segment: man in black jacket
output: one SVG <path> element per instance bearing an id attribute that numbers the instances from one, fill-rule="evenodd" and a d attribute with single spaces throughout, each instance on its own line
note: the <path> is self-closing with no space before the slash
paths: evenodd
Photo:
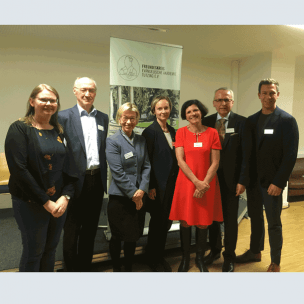
<path id="1" fill-rule="evenodd" d="M 261 261 L 261 251 L 264 247 L 264 229 L 263 206 L 264 204 L 268 226 L 269 240 L 271 252 L 271 263 L 267 272 L 279 272 L 283 239 L 282 234 L 281 212 L 282 208 L 282 192 L 286 185 L 297 158 L 299 136 L 298 127 L 295 118 L 290 115 L 276 106 L 276 101 L 280 94 L 279 89 L 279 83 L 273 79 L 264 79 L 259 83 L 258 94 L 262 104 L 262 109 L 253 115 L 249 116 L 246 122 L 246 152 L 250 158 L 249 167 L 249 172 L 250 182 L 249 189 L 254 189 L 255 197 L 260 197 L 260 199 L 253 199 L 248 195 L 248 212 L 251 219 L 251 234 L 250 249 L 236 258 L 235 262 L 239 263 L 243 263 L 251 261 Z"/>
<path id="2" fill-rule="evenodd" d="M 222 145 L 219 167 L 217 173 L 219 181 L 222 200 L 223 215 L 224 221 L 224 239 L 225 251 L 223 252 L 224 262 L 222 269 L 223 272 L 234 272 L 234 267 L 235 251 L 237 240 L 238 228 L 237 215 L 238 217 L 239 195 L 243 193 L 246 185 L 248 181 L 245 172 L 245 161 L 243 155 L 243 129 L 246 118 L 231 111 L 234 103 L 234 95 L 232 90 L 225 87 L 216 89 L 213 104 L 217 111 L 217 113 L 204 118 L 202 122 L 204 125 L 218 129 Z M 214 222 L 209 228 L 209 242 L 211 249 L 210 253 L 205 258 L 205 264 L 211 264 L 220 257 L 221 247 L 221 240 L 220 227 L 218 222 Z"/>

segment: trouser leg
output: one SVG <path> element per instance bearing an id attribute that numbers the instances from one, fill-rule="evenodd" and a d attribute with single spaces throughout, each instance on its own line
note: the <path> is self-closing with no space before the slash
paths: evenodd
<path id="1" fill-rule="evenodd" d="M 61 217 L 57 218 L 51 217 L 50 220 L 48 227 L 46 243 L 45 245 L 44 252 L 41 259 L 40 266 L 40 271 L 45 272 L 52 272 L 54 271 L 55 259 L 56 249 L 60 240 L 61 233 L 66 219 L 67 212 L 65 212 Z"/>
<path id="2" fill-rule="evenodd" d="M 208 225 L 209 239 L 209 243 L 211 251 L 215 254 L 220 253 L 222 248 L 221 239 L 220 223 L 218 222 L 213 222 L 209 227 Z"/>
<path id="3" fill-rule="evenodd" d="M 121 240 L 117 239 L 116 238 L 112 236 L 110 241 L 109 244 L 109 249 L 112 261 L 113 267 L 113 272 L 117 272 L 121 271 L 121 263 L 120 259 L 121 247 Z"/>
<path id="4" fill-rule="evenodd" d="M 22 243 L 23 246 L 21 260 L 20 258 L 19 272 L 36 272 L 40 271 L 40 264 L 42 256 L 44 252 L 47 236 L 48 227 L 51 216 L 51 214 L 45 210 L 42 206 L 32 202 L 26 202 L 16 197 L 12 196 L 12 201 L 14 213 L 15 218 L 19 229 L 21 233 Z"/>
<path id="5" fill-rule="evenodd" d="M 263 205 L 263 200 L 261 192 L 257 185 L 254 185 L 247 188 L 246 193 L 247 191 L 247 200 L 248 214 L 250 218 L 251 224 L 250 248 L 251 251 L 256 254 L 260 253 L 264 248 L 265 230 L 264 226 Z"/>
<path id="6" fill-rule="evenodd" d="M 283 242 L 282 229 L 281 217 L 282 205 L 282 193 L 278 196 L 272 196 L 268 195 L 266 188 L 261 188 L 262 193 L 263 197 L 263 202 L 265 207 L 265 211 L 268 224 L 269 241 L 270 247 L 271 261 L 279 265 L 281 260 L 281 254 Z"/>
<path id="7" fill-rule="evenodd" d="M 128 272 L 132 272 L 132 267 L 135 253 L 136 243 L 137 242 L 126 242 L 125 240 L 124 245 L 124 261 L 125 271 Z"/>

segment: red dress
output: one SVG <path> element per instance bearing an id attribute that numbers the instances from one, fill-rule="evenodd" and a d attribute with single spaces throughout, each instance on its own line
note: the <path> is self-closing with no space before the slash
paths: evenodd
<path id="1" fill-rule="evenodd" d="M 202 198 L 194 198 L 193 195 L 196 188 L 192 182 L 187 178 L 181 169 L 179 169 L 169 220 L 181 220 L 186 221 L 188 225 L 211 225 L 213 221 L 223 221 L 221 198 L 218 180 L 216 175 L 209 184 L 211 186 Z M 184 147 L 184 159 L 189 167 L 197 178 L 203 181 L 210 166 L 210 159 L 211 149 L 221 150 L 221 145 L 218 133 L 215 129 L 209 127 L 205 132 L 201 133 L 198 137 L 198 142 L 202 142 L 202 148 L 198 143 L 195 148 L 193 144 L 197 142 L 196 134 L 189 131 L 187 127 L 179 128 L 176 134 L 176 138 L 175 147 Z"/>

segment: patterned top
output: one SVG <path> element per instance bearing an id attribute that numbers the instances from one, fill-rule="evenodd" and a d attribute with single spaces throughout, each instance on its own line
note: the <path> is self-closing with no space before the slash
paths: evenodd
<path id="1" fill-rule="evenodd" d="M 37 135 L 40 148 L 40 153 L 44 167 L 45 168 L 41 168 L 43 179 L 48 187 L 47 193 L 52 201 L 56 201 L 60 196 L 63 186 L 63 176 L 62 172 L 64 161 L 66 151 L 63 142 L 58 134 L 55 129 L 49 130 L 43 130 L 35 129 Z"/>

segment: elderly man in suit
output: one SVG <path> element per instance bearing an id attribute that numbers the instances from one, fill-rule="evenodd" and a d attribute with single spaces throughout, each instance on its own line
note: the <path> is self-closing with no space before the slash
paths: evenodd
<path id="1" fill-rule="evenodd" d="M 245 160 L 243 156 L 243 137 L 244 123 L 246 118 L 231 111 L 234 103 L 234 95 L 232 90 L 225 87 L 221 87 L 215 91 L 213 104 L 218 112 L 204 118 L 202 122 L 204 125 L 218 129 L 222 145 L 220 157 L 220 163 L 217 173 L 219 181 L 222 200 L 223 215 L 224 221 L 224 241 L 225 251 L 223 252 L 224 262 L 222 269 L 223 272 L 233 272 L 238 230 L 238 224 L 237 220 L 239 201 L 239 195 L 244 192 L 245 186 L 248 182 L 244 169 Z M 221 247 L 221 240 L 220 227 L 218 222 L 214 222 L 209 228 L 209 243 L 211 248 L 210 252 L 205 258 L 205 264 L 211 264 L 220 257 Z"/>
<path id="2" fill-rule="evenodd" d="M 58 119 L 63 128 L 67 143 L 71 151 L 70 157 L 74 159 L 79 176 L 79 180 L 76 186 L 75 198 L 69 205 L 66 222 L 64 227 L 63 248 L 65 267 L 66 271 L 90 271 L 95 239 L 104 193 L 107 189 L 107 169 L 105 153 L 105 149 L 108 126 L 108 116 L 94 108 L 93 104 L 95 99 L 97 90 L 95 81 L 87 77 L 76 78 L 74 85 L 73 91 L 77 99 L 77 104 L 73 107 L 63 111 L 59 112 Z"/>
<path id="3" fill-rule="evenodd" d="M 281 212 L 282 208 L 282 192 L 286 185 L 295 164 L 297 158 L 299 135 L 297 123 L 294 117 L 284 111 L 275 105 L 280 94 L 279 89 L 279 84 L 276 80 L 267 78 L 261 81 L 258 87 L 258 96 L 261 101 L 262 109 L 253 115 L 249 116 L 246 122 L 246 150 L 250 155 L 249 170 L 250 182 L 249 189 L 253 189 L 260 199 L 252 199 L 248 196 L 248 213 L 251 219 L 251 234 L 250 249 L 235 259 L 236 263 L 244 263 L 252 261 L 261 261 L 261 251 L 264 245 L 264 227 L 263 206 L 264 204 L 268 226 L 268 230 L 271 253 L 271 263 L 268 268 L 268 272 L 280 272 L 281 253 L 283 241 L 282 234 Z"/>

